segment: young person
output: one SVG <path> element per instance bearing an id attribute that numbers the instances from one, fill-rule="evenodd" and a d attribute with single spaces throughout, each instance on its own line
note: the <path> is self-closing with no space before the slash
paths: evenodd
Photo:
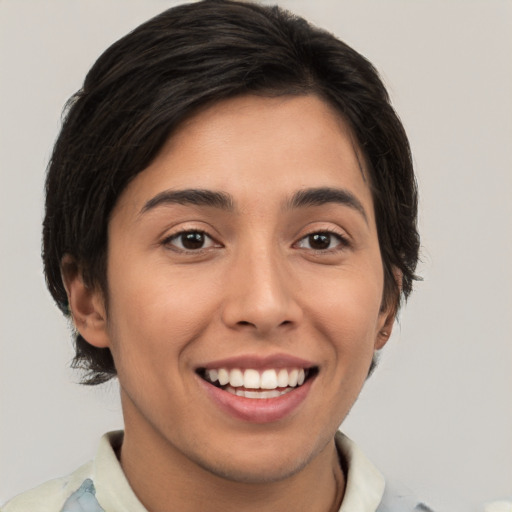
<path id="1" fill-rule="evenodd" d="M 88 73 L 82 88 L 72 99 L 48 169 L 43 254 L 48 287 L 63 313 L 72 317 L 76 330 L 74 367 L 86 369 L 84 384 L 97 384 L 118 376 L 126 430 L 102 437 L 96 458 L 72 474 L 15 497 L 4 511 L 167 511 L 238 510 L 375 512 L 429 509 L 395 495 L 379 472 L 339 429 L 374 365 L 375 354 L 388 340 L 401 300 L 411 293 L 418 253 L 416 186 L 407 137 L 376 71 L 366 59 L 331 35 L 280 9 L 241 2 L 211 0 L 172 8 L 134 30 L 107 50 Z"/>

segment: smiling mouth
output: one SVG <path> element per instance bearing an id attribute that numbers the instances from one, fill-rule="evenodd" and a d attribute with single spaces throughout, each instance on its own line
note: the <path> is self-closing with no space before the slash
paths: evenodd
<path id="1" fill-rule="evenodd" d="M 276 398 L 299 388 L 318 373 L 318 367 L 312 367 L 310 368 L 281 368 L 260 370 L 252 369 L 242 369 L 238 368 L 230 369 L 224 368 L 210 369 L 202 368 L 197 370 L 198 375 L 208 383 L 229 393 L 242 397 L 256 399 L 263 399 Z"/>

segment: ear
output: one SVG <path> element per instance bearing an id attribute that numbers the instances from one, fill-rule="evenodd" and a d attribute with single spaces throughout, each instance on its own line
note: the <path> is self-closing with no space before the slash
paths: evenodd
<path id="1" fill-rule="evenodd" d="M 396 308 L 392 307 L 389 312 L 387 311 L 382 311 L 379 320 L 378 330 L 376 335 L 374 349 L 379 350 L 383 348 L 389 339 L 391 335 L 396 315 Z"/>
<path id="2" fill-rule="evenodd" d="M 394 267 L 393 272 L 393 276 L 397 285 L 397 293 L 381 311 L 378 322 L 378 328 L 375 340 L 374 349 L 378 350 L 382 349 L 390 338 L 396 317 L 402 288 L 402 272 Z"/>
<path id="3" fill-rule="evenodd" d="M 67 295 L 71 314 L 75 328 L 88 343 L 99 348 L 105 348 L 109 346 L 110 342 L 107 330 L 106 313 L 103 294 L 100 290 L 85 283 L 82 272 L 73 257 L 66 255 L 62 258 L 61 265 L 61 275 Z"/>

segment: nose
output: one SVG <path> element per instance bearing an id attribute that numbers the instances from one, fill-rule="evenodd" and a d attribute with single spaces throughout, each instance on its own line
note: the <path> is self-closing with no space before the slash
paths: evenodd
<path id="1" fill-rule="evenodd" d="M 261 250 L 256 252 L 241 254 L 236 257 L 236 261 L 232 262 L 226 281 L 225 298 L 223 303 L 222 318 L 225 325 L 232 329 L 241 330 L 247 330 L 260 337 L 267 336 L 277 329 L 296 326 L 300 321 L 303 314 L 301 306 L 297 301 L 297 294 L 296 284 L 285 265 L 276 254 L 269 250 Z"/>

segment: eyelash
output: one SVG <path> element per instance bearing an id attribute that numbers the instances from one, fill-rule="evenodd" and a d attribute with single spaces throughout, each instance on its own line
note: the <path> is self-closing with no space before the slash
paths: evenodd
<path id="1" fill-rule="evenodd" d="M 198 229 L 185 229 L 174 234 L 164 239 L 161 245 L 169 247 L 176 252 L 199 254 L 215 246 L 222 247 L 218 242 L 205 231 Z M 301 238 L 293 245 L 300 248 L 312 251 L 317 254 L 322 254 L 336 252 L 344 249 L 349 246 L 349 242 L 347 238 L 334 230 L 326 229 L 311 232 L 305 235 Z M 338 243 L 334 248 L 330 247 L 323 249 L 316 249 L 312 247 L 308 248 L 300 247 L 301 243 L 316 235 L 322 235 L 337 239 Z M 209 247 L 187 248 L 183 246 L 183 238 L 186 235 L 200 235 L 204 240 L 208 239 L 211 245 Z M 176 247 L 175 242 L 181 239 L 181 247 Z M 330 238 L 329 245 L 333 241 Z"/>

